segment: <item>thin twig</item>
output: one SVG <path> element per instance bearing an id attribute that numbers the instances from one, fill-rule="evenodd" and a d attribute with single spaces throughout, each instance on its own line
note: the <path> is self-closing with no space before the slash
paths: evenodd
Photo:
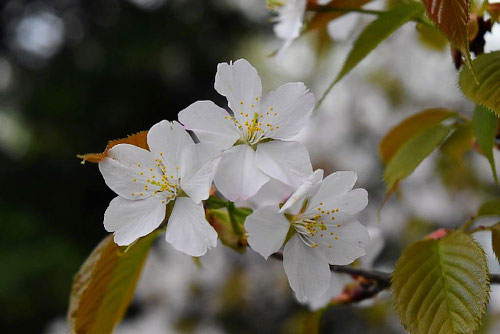
<path id="1" fill-rule="evenodd" d="M 338 12 L 347 13 L 352 12 L 365 14 L 374 15 L 381 15 L 385 13 L 386 13 L 386 11 L 374 10 L 370 10 L 358 8 L 334 8 L 330 7 L 318 6 L 319 7 L 315 7 L 308 9 L 309 11 L 320 12 Z"/>
<path id="2" fill-rule="evenodd" d="M 391 283 L 391 274 L 389 273 L 373 270 L 364 269 L 360 268 L 356 268 L 349 266 L 330 265 L 330 270 L 334 272 L 350 274 L 351 275 L 360 276 L 368 279 L 372 279 L 377 281 L 386 288 L 390 287 Z M 490 274 L 490 284 L 500 284 L 500 274 Z M 275 253 L 271 255 L 271 256 L 279 260 L 283 260 L 283 255 L 280 253 Z"/>

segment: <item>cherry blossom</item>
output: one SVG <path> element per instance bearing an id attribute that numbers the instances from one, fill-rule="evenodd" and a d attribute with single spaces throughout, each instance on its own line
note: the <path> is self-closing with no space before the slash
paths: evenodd
<path id="1" fill-rule="evenodd" d="M 290 285 L 299 301 L 303 302 L 317 299 L 326 292 L 330 285 L 331 277 L 329 264 L 347 265 L 365 254 L 365 248 L 370 238 L 366 228 L 352 216 L 364 209 L 368 202 L 367 191 L 361 188 L 353 189 L 357 178 L 355 173 L 346 171 L 336 172 L 323 179 L 323 170 L 316 170 L 294 193 L 281 208 L 277 205 L 264 206 L 256 210 L 246 219 L 245 226 L 248 236 L 249 246 L 266 258 L 280 249 L 284 243 L 283 260 L 284 266 Z"/>
<path id="2" fill-rule="evenodd" d="M 217 233 L 206 220 L 203 206 L 201 201 L 207 199 L 217 163 L 221 159 L 218 148 L 210 144 L 195 144 L 190 136 L 178 122 L 161 121 L 150 129 L 147 136 L 149 151 L 129 144 L 120 144 L 113 147 L 108 151 L 108 156 L 99 162 L 99 168 L 106 183 L 118 196 L 112 200 L 104 215 L 104 226 L 107 231 L 114 232 L 114 240 L 119 245 L 128 245 L 158 228 L 166 216 L 167 204 L 174 203 L 168 222 L 166 240 L 176 249 L 192 256 L 200 256 L 205 254 L 208 248 L 215 247 L 217 242 Z"/>
<path id="3" fill-rule="evenodd" d="M 314 95 L 308 91 L 304 84 L 299 82 L 286 84 L 262 97 L 262 85 L 256 69 L 247 60 L 241 59 L 233 63 L 219 63 L 215 81 L 215 90 L 227 98 L 232 114 L 209 101 L 198 101 L 181 111 L 178 116 L 181 123 L 194 132 L 201 142 L 217 145 L 223 152 L 215 177 L 215 184 L 221 194 L 231 201 L 244 201 L 256 194 L 261 187 L 272 178 L 296 188 L 298 180 L 311 174 L 312 170 L 307 149 L 300 143 L 286 140 L 297 134 L 306 124 L 314 107 L 315 101 Z"/>

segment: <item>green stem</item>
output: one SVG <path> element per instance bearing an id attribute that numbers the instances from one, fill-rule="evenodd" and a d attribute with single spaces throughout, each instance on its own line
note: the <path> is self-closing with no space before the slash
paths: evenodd
<path id="1" fill-rule="evenodd" d="M 238 236 L 243 236 L 243 231 L 240 225 L 236 219 L 235 214 L 236 216 L 236 209 L 233 202 L 229 202 L 227 208 L 230 219 L 231 224 L 234 231 Z"/>
<path id="2" fill-rule="evenodd" d="M 464 223 L 460 229 L 461 231 L 466 232 L 470 227 L 473 223 L 476 217 L 471 217 L 469 220 Z"/>

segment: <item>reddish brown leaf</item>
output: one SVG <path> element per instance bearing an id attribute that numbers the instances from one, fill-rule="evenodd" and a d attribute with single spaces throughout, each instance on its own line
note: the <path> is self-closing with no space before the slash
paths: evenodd
<path id="1" fill-rule="evenodd" d="M 140 147 L 145 149 L 149 149 L 147 142 L 147 135 L 148 131 L 143 131 L 136 133 L 125 138 L 109 141 L 105 149 L 102 153 L 90 153 L 81 155 L 77 155 L 77 157 L 83 159 L 82 163 L 88 162 L 97 163 L 102 159 L 107 156 L 107 152 L 114 146 L 118 144 L 129 144 Z"/>
<path id="2" fill-rule="evenodd" d="M 448 39 L 452 45 L 461 51 L 465 56 L 468 64 L 470 65 L 469 41 L 468 32 L 469 16 L 470 0 L 422 0 L 424 4 L 428 17 L 432 20 Z"/>
<path id="3" fill-rule="evenodd" d="M 316 13 L 313 18 L 312 18 L 306 31 L 326 28 L 327 24 L 331 21 L 347 13 L 345 12 L 339 12 L 333 11 L 329 12 L 327 11 Z M 339 8 L 347 8 L 354 9 L 362 7 L 365 4 L 373 0 L 331 0 L 333 1 L 322 7 L 334 9 Z"/>
<path id="4" fill-rule="evenodd" d="M 500 3 L 491 3 L 493 4 L 488 4 L 486 5 L 486 9 L 490 15 L 492 20 L 498 22 L 500 22 Z"/>

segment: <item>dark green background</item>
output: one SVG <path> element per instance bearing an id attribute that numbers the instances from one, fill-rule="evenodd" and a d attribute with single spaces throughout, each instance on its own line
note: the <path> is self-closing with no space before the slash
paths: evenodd
<path id="1" fill-rule="evenodd" d="M 75 154 L 102 150 L 109 139 L 119 138 L 147 128 L 162 119 L 176 119 L 176 113 L 198 99 L 218 99 L 212 85 L 217 63 L 232 59 L 234 46 L 250 29 L 250 25 L 239 13 L 222 9 L 211 1 L 168 2 L 161 8 L 152 12 L 141 11 L 128 2 L 102 1 L 44 1 L 48 8 L 59 15 L 76 8 L 85 28 L 84 38 L 76 44 L 66 43 L 63 49 L 44 66 L 36 68 L 8 46 L 9 34 L 8 24 L 30 9 L 30 1 L 17 1 L 17 7 L 12 11 L 12 2 L 0 5 L 2 16 L 0 38 L 0 54 L 9 60 L 14 68 L 15 86 L 0 95 L 0 106 L 15 108 L 33 136 L 27 153 L 15 158 L 0 150 L 0 222 L 0 328 L 3 333 L 39 333 L 54 317 L 65 314 L 73 275 L 90 251 L 106 233 L 102 224 L 103 213 L 114 194 L 105 186 L 96 165 L 81 165 Z M 101 24 L 116 15 L 113 5 L 119 7 L 119 16 L 110 24 Z M 82 67 L 76 65 L 83 60 L 91 65 Z"/>

